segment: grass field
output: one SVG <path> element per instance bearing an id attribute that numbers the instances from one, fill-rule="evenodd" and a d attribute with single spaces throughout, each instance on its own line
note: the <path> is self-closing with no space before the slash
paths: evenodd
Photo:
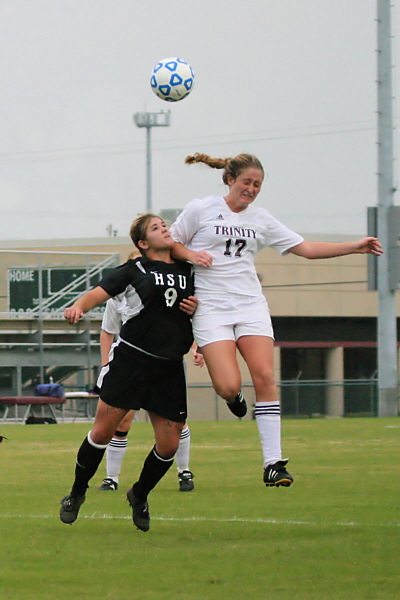
<path id="1" fill-rule="evenodd" d="M 104 474 L 103 464 L 96 474 L 77 522 L 70 527 L 58 521 L 59 499 L 69 491 L 72 481 L 76 451 L 90 426 L 85 424 L 31 425 L 2 425 L 0 433 L 8 437 L 0 446 L 1 473 L 0 504 L 0 597 L 9 600 L 41 600 L 176 599 L 369 600 L 400 599 L 399 553 L 400 549 L 400 419 L 348 419 L 283 420 L 283 445 L 296 481 L 292 487 L 267 489 L 262 482 L 261 454 L 255 422 L 191 422 L 192 444 L 191 467 L 195 475 L 195 491 L 188 493 L 178 492 L 176 471 L 174 466 L 150 496 L 151 530 L 147 533 L 139 532 L 132 524 L 124 493 L 136 478 L 153 440 L 149 423 L 134 423 L 118 492 L 96 492 Z"/>

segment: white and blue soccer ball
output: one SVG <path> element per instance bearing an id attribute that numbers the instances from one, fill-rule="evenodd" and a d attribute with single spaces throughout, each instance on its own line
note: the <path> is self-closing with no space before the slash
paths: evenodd
<path id="1" fill-rule="evenodd" d="M 185 60 L 175 57 L 169 57 L 159 61 L 152 70 L 150 84 L 153 91 L 157 96 L 163 100 L 170 102 L 180 101 L 189 95 L 193 88 L 195 76 L 191 67 Z"/>

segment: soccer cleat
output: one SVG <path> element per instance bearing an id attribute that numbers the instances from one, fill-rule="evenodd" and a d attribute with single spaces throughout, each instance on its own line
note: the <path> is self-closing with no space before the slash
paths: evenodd
<path id="1" fill-rule="evenodd" d="M 69 494 L 63 498 L 60 502 L 61 506 L 60 511 L 60 520 L 64 523 L 68 524 L 72 524 L 77 519 L 79 511 L 81 506 L 85 500 L 85 495 L 81 496 L 76 496 Z"/>
<path id="2" fill-rule="evenodd" d="M 194 489 L 194 485 L 193 480 L 194 476 L 191 471 L 187 470 L 184 470 L 178 473 L 179 485 L 179 490 L 185 492 L 191 491 Z"/>
<path id="3" fill-rule="evenodd" d="M 289 459 L 283 459 L 273 464 L 268 465 L 264 470 L 264 474 L 263 478 L 265 485 L 269 487 L 275 486 L 277 487 L 282 486 L 289 487 L 293 482 L 293 478 L 291 474 L 285 468 L 287 464 Z"/>
<path id="4" fill-rule="evenodd" d="M 145 532 L 149 530 L 150 524 L 150 520 L 149 509 L 148 505 L 147 500 L 141 501 L 135 496 L 133 492 L 133 488 L 130 488 L 127 493 L 127 498 L 130 505 L 132 509 L 132 517 L 134 525 L 140 530 Z"/>
<path id="5" fill-rule="evenodd" d="M 239 392 L 233 401 L 230 402 L 226 401 L 228 407 L 233 414 L 238 417 L 241 418 L 245 416 L 247 412 L 247 405 L 242 393 L 240 392 Z"/>
<path id="6" fill-rule="evenodd" d="M 116 491 L 118 488 L 118 483 L 113 480 L 114 479 L 109 478 L 105 478 L 102 483 L 100 487 L 98 487 L 98 491 Z"/>

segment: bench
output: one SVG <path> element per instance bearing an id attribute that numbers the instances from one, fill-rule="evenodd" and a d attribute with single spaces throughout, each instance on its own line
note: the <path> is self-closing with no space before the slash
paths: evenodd
<path id="1" fill-rule="evenodd" d="M 29 417 L 36 417 L 34 410 L 34 407 L 41 407 L 41 415 L 44 419 L 44 409 L 47 409 L 55 423 L 57 423 L 57 419 L 54 407 L 56 405 L 61 405 L 65 403 L 66 399 L 62 397 L 42 396 L 9 396 L 5 397 L 0 397 L 0 407 L 4 407 L 4 413 L 1 419 L 2 424 L 8 417 L 11 407 L 14 407 L 14 420 L 26 423 Z M 23 406 L 27 408 L 23 411 L 22 418 L 19 414 L 18 407 Z"/>
<path id="2" fill-rule="evenodd" d="M 64 395 L 65 400 L 69 401 L 70 407 L 76 418 L 79 413 L 82 412 L 85 418 L 89 420 L 93 420 L 96 411 L 97 401 L 99 400 L 99 396 L 95 393 L 84 391 L 77 391 L 73 392 L 66 392 Z"/>

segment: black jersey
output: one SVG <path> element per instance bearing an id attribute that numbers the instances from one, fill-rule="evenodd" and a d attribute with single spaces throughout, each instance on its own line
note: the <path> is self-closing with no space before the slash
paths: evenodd
<path id="1" fill-rule="evenodd" d="M 178 261 L 171 263 L 150 260 L 144 257 L 131 260 L 113 270 L 102 279 L 99 284 L 110 296 L 125 296 L 127 304 L 127 309 L 123 319 L 127 319 L 121 327 L 120 336 L 122 340 L 156 356 L 174 360 L 182 358 L 188 351 L 193 341 L 192 329 L 190 317 L 179 308 L 180 301 L 194 294 L 192 267 L 189 263 Z"/>

